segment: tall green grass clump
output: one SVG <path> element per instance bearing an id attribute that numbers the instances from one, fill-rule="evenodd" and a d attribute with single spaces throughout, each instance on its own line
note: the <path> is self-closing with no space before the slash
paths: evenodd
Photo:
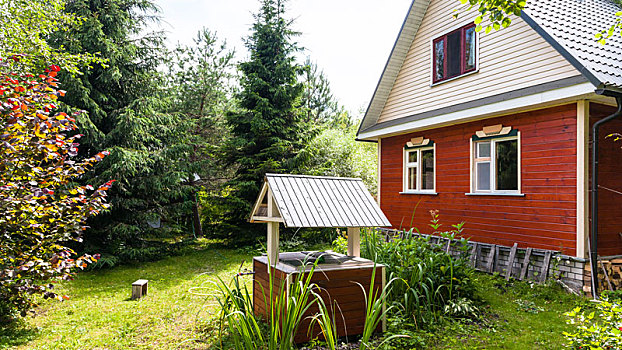
<path id="1" fill-rule="evenodd" d="M 431 211 L 432 219 L 430 227 L 434 230 L 434 234 L 451 240 L 451 250 L 453 255 L 448 251 L 446 240 L 439 243 L 432 243 L 429 236 L 421 236 L 413 229 L 402 232 L 387 243 L 382 235 L 374 230 L 364 230 L 362 236 L 361 256 L 373 260 L 386 266 L 388 279 L 393 280 L 387 300 L 392 307 L 391 317 L 399 319 L 401 324 L 410 324 L 416 329 L 424 329 L 444 319 L 461 318 L 473 318 L 477 316 L 478 310 L 473 300 L 475 288 L 472 278 L 475 270 L 469 265 L 468 240 L 460 237 L 463 230 L 463 222 L 446 231 L 442 231 L 437 211 Z"/>
<path id="2" fill-rule="evenodd" d="M 283 283 L 278 290 L 273 290 L 273 274 L 270 274 L 269 290 L 262 293 L 266 305 L 271 307 L 267 312 L 267 324 L 254 314 L 252 296 L 245 284 L 241 284 L 238 275 L 234 277 L 231 283 L 227 284 L 220 280 L 218 284 L 219 294 L 217 300 L 221 309 L 220 323 L 221 335 L 221 348 L 223 348 L 222 338 L 222 331 L 226 326 L 231 344 L 235 349 L 242 350 L 264 349 L 271 350 L 288 350 L 295 349 L 294 337 L 302 321 L 305 314 L 311 306 L 318 302 L 315 290 L 317 286 L 310 281 L 317 266 L 317 260 L 308 273 L 297 273 L 287 294 Z M 301 268 L 302 272 L 308 265 L 305 261 Z"/>
<path id="3" fill-rule="evenodd" d="M 237 274 L 228 285 L 220 279 L 218 285 L 219 293 L 217 300 L 221 308 L 220 319 L 220 345 L 221 349 L 252 350 L 296 350 L 294 339 L 303 320 L 307 318 L 311 320 L 307 333 L 311 334 L 317 324 L 328 349 L 336 349 L 339 340 L 337 334 L 337 322 L 345 322 L 336 301 L 329 297 L 328 304 L 320 294 L 323 289 L 311 281 L 319 260 L 318 258 L 312 266 L 304 262 L 289 288 L 289 294 L 285 291 L 286 285 L 281 285 L 278 291 L 273 289 L 273 275 L 270 273 L 270 290 L 262 292 L 265 304 L 271 306 L 267 313 L 267 319 L 263 320 L 254 314 L 252 297 L 246 285 L 241 283 Z M 370 343 L 373 333 L 379 329 L 379 324 L 391 308 L 386 308 L 385 303 L 390 290 L 391 281 L 382 289 L 375 288 L 376 268 L 374 267 L 369 292 L 360 284 L 364 298 L 366 314 L 363 333 L 361 337 L 361 349 L 370 349 Z M 307 311 L 316 304 L 319 312 L 311 314 Z M 223 344 L 223 333 L 226 329 L 228 344 Z M 395 335 L 384 340 L 386 341 L 403 336 Z M 273 302 L 269 302 L 271 296 L 277 296 L 272 298 Z M 308 266 L 312 267 L 306 272 Z"/>

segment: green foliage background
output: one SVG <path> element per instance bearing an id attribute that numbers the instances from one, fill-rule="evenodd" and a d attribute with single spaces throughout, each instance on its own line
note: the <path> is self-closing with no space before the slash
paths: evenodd
<path id="1" fill-rule="evenodd" d="M 66 93 L 58 105 L 62 111 L 76 113 L 77 134 L 81 134 L 78 158 L 88 157 L 104 150 L 111 154 L 76 181 L 82 184 L 116 180 L 108 192 L 110 211 L 90 219 L 82 243 L 73 243 L 72 248 L 82 253 L 102 253 L 98 266 L 112 266 L 123 262 L 158 259 L 177 250 L 180 246 L 200 235 L 226 237 L 232 242 L 254 242 L 264 239 L 263 227 L 248 224 L 246 218 L 266 172 L 359 177 L 375 192 L 375 145 L 355 142 L 355 122 L 331 93 L 329 80 L 311 58 L 298 62 L 301 49 L 295 41 L 297 34 L 286 14 L 286 1 L 262 0 L 246 41 L 249 57 L 235 66 L 234 53 L 208 29 L 199 30 L 193 44 L 168 51 L 164 45 L 165 33 L 149 31 L 150 25 L 159 23 L 159 10 L 152 0 L 45 0 L 34 2 L 22 0 L 0 0 L 0 57 L 22 56 L 13 69 L 26 72 L 51 64 L 60 65 L 59 80 Z M 321 240 L 330 235 L 311 235 Z"/>

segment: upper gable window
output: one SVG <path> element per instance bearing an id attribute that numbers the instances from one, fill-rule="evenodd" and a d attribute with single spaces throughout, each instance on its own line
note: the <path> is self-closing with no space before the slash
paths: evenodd
<path id="1" fill-rule="evenodd" d="M 476 70 L 476 38 L 475 25 L 470 24 L 433 40 L 433 83 L 444 81 Z"/>

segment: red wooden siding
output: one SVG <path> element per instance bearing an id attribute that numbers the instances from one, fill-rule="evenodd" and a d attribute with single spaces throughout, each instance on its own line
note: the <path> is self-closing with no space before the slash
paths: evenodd
<path id="1" fill-rule="evenodd" d="M 599 194 L 598 207 L 599 211 L 598 232 L 598 254 L 604 256 L 622 254 L 622 241 L 620 234 L 622 231 L 622 195 L 608 190 L 601 187 L 598 192 Z M 612 138 L 607 138 L 607 135 L 614 133 L 622 133 L 622 120 L 616 119 L 605 124 L 600 128 L 599 147 L 599 185 L 603 186 L 622 193 L 622 141 L 615 142 Z M 615 112 L 616 108 L 597 104 L 591 104 L 590 109 L 590 129 L 594 122 Z"/>
<path id="2" fill-rule="evenodd" d="M 444 228 L 449 229 L 451 225 L 465 220 L 465 235 L 475 241 L 511 245 L 516 242 L 519 246 L 558 250 L 570 255 L 575 255 L 576 238 L 576 104 L 561 106 L 397 136 L 381 139 L 381 207 L 395 228 L 410 228 L 413 211 L 416 207 L 412 226 L 429 233 L 430 210 L 438 209 Z M 470 190 L 470 137 L 486 125 L 502 124 L 519 130 L 521 134 L 522 164 L 522 197 L 494 196 L 465 196 Z M 436 144 L 436 196 L 429 195 L 399 194 L 402 190 L 402 171 L 403 147 L 410 138 L 419 136 L 427 137 Z"/>

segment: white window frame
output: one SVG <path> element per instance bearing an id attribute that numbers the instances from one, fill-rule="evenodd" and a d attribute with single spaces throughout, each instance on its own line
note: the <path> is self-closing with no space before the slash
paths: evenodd
<path id="1" fill-rule="evenodd" d="M 494 195 L 517 196 L 524 196 L 521 191 L 522 173 L 521 168 L 522 158 L 521 141 L 520 132 L 517 132 L 517 135 L 513 136 L 492 138 L 474 141 L 472 138 L 470 141 L 470 193 L 466 193 L 466 195 Z M 517 169 L 518 173 L 517 182 L 517 190 L 496 190 L 496 174 L 496 143 L 511 140 L 517 140 Z M 477 163 L 490 162 L 490 190 L 479 190 L 477 187 Z M 478 158 L 478 149 L 477 144 L 486 142 L 490 142 L 490 157 Z"/>
<path id="2" fill-rule="evenodd" d="M 435 145 L 412 148 L 404 148 L 403 153 L 403 191 L 399 194 L 416 194 L 437 195 L 436 190 L 437 163 L 436 160 L 436 144 Z M 421 189 L 422 181 L 422 162 L 421 151 L 433 150 L 433 166 L 434 170 L 433 183 L 433 189 Z M 408 188 L 408 169 L 416 166 L 417 170 L 416 189 L 414 190 Z M 412 152 L 417 152 L 417 163 L 408 163 L 408 155 Z"/>

